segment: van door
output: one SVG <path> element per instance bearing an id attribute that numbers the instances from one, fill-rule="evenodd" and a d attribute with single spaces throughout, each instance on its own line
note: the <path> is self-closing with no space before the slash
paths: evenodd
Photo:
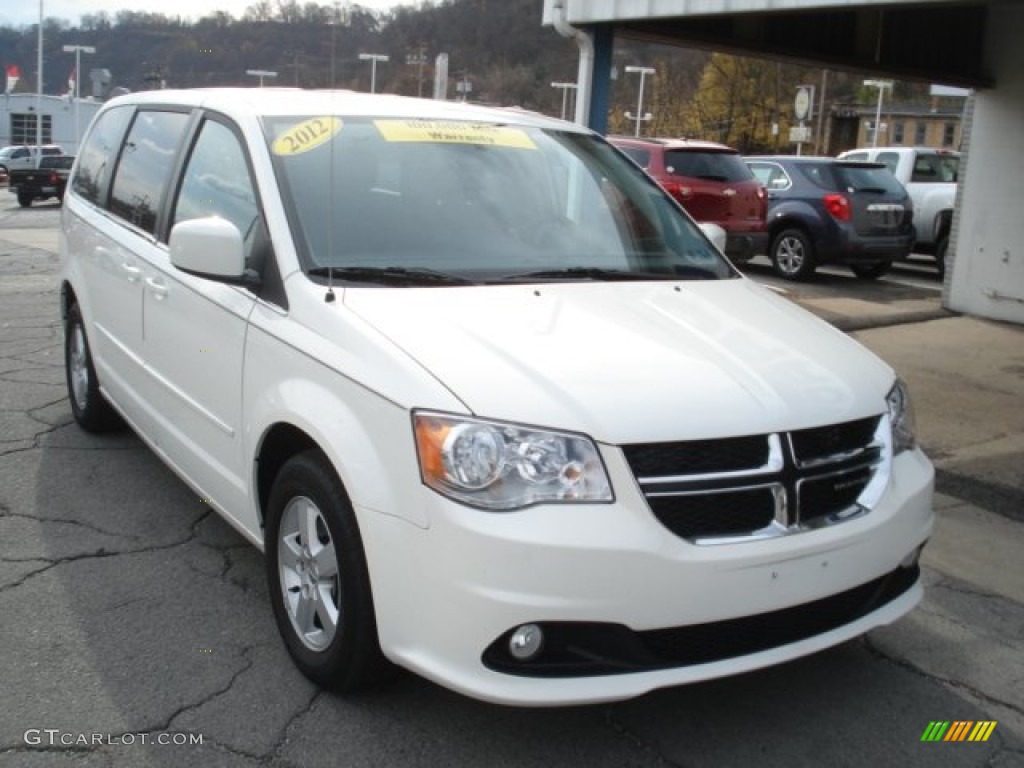
<path id="1" fill-rule="evenodd" d="M 242 450 L 242 367 L 248 318 L 255 304 L 255 296 L 246 289 L 184 273 L 171 265 L 169 251 L 165 249 L 147 264 L 143 305 L 146 358 L 157 384 L 153 389 L 152 409 L 159 421 L 160 444 L 169 459 L 209 498 L 215 500 L 223 511 L 244 509 L 248 486 Z M 207 118 L 199 125 L 171 206 L 169 228 L 182 221 L 216 215 L 236 224 L 250 248 L 263 224 L 251 174 L 240 139 L 226 123 Z"/>
<path id="2" fill-rule="evenodd" d="M 74 177 L 64 227 L 68 252 L 76 256 L 74 262 L 83 274 L 77 283 L 82 293 L 78 298 L 86 318 L 90 345 L 99 380 L 108 394 L 140 430 L 148 433 L 144 392 L 149 383 L 142 351 L 142 283 L 141 251 L 156 248 L 153 237 L 155 217 L 151 212 L 158 204 L 162 185 L 169 175 L 169 163 L 165 164 L 163 179 L 159 178 L 159 159 L 169 152 L 172 156 L 183 135 L 187 115 L 179 114 L 153 121 L 146 116 L 132 122 L 135 108 L 124 106 L 104 111 L 92 128 L 82 151 Z M 158 150 L 145 160 L 141 164 L 140 146 Z M 114 178 L 119 155 L 123 158 L 118 173 Z M 131 122 L 131 130 L 125 142 L 125 134 Z"/>

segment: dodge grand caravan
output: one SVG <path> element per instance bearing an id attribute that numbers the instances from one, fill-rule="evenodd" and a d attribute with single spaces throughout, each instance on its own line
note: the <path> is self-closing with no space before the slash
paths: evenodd
<path id="1" fill-rule="evenodd" d="M 299 670 L 321 686 L 347 692 L 371 685 L 396 664 L 481 700 L 533 705 L 599 702 L 764 667 L 818 651 L 900 618 L 921 599 L 918 556 L 931 532 L 933 470 L 915 442 L 908 392 L 891 369 L 852 340 L 736 272 L 677 203 L 635 165 L 590 130 L 521 111 L 341 92 L 253 89 L 155 92 L 123 96 L 105 104 L 94 119 L 74 168 L 63 211 L 61 300 L 70 406 L 81 428 L 97 432 L 126 422 L 206 502 L 265 554 L 270 601 L 282 639 Z"/>

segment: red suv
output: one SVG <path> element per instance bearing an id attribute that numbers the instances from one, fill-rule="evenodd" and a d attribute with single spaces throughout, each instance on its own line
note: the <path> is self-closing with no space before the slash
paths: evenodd
<path id="1" fill-rule="evenodd" d="M 681 139 L 609 137 L 609 141 L 640 165 L 698 221 L 716 223 L 727 232 L 726 255 L 736 262 L 743 262 L 758 254 L 766 252 L 768 235 L 766 223 L 767 201 L 764 188 L 755 178 L 737 151 L 727 146 L 711 142 Z"/>

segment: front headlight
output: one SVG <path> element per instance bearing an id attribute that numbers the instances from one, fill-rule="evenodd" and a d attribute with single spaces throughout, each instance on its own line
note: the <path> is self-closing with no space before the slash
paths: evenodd
<path id="1" fill-rule="evenodd" d="M 613 498 L 609 480 L 596 445 L 587 437 L 512 424 L 427 412 L 413 412 L 413 422 L 421 476 L 425 484 L 448 498 L 473 506 L 493 510 L 512 510 L 539 503 L 575 503 L 610 502 Z"/>
<path id="2" fill-rule="evenodd" d="M 892 431 L 893 447 L 894 454 L 913 448 L 916 444 L 914 416 L 908 388 L 902 380 L 897 379 L 886 398 Z"/>

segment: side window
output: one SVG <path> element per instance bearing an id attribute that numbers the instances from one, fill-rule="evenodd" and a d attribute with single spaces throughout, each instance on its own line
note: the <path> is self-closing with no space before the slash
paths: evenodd
<path id="1" fill-rule="evenodd" d="M 175 205 L 172 225 L 185 220 L 213 216 L 220 216 L 232 222 L 245 238 L 249 235 L 258 217 L 258 208 L 254 188 L 243 150 L 235 134 L 223 124 L 208 119 L 202 127 L 188 161 Z"/>
<path id="2" fill-rule="evenodd" d="M 842 159 L 856 161 L 864 161 L 868 160 L 868 154 L 865 152 L 854 152 L 850 153 L 845 153 Z"/>
<path id="3" fill-rule="evenodd" d="M 189 117 L 187 113 L 154 111 L 139 111 L 128 134 L 113 183 L 110 205 L 111 212 L 150 233 L 155 233 L 157 214 L 178 146 L 184 133 Z"/>
<path id="4" fill-rule="evenodd" d="M 80 152 L 77 170 L 71 184 L 73 192 L 96 204 L 102 204 L 102 197 L 125 130 L 132 113 L 132 107 L 119 107 L 107 111 L 100 115 L 92 127 L 87 139 Z"/>
<path id="5" fill-rule="evenodd" d="M 931 155 L 920 155 L 916 158 L 910 181 L 923 183 L 936 182 L 940 180 L 936 164 L 936 157 Z"/>

